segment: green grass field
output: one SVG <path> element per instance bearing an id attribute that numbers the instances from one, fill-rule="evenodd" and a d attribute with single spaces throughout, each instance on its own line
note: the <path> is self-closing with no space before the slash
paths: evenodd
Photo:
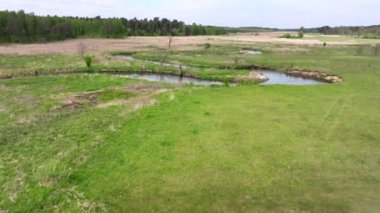
<path id="1" fill-rule="evenodd" d="M 294 46 L 270 44 L 255 45 L 234 45 L 214 46 L 209 50 L 170 52 L 167 61 L 180 62 L 188 66 L 184 71 L 206 79 L 221 79 L 250 72 L 236 69 L 240 66 L 255 65 L 283 70 L 291 68 L 318 70 L 344 77 L 343 83 L 308 86 L 284 86 L 242 85 L 234 87 L 204 87 L 186 86 L 180 87 L 103 75 L 79 74 L 30 77 L 26 76 L 0 80 L 0 211 L 9 212 L 378 212 L 380 208 L 380 75 L 380 59 L 369 46 L 317 47 L 301 46 L 308 51 L 276 51 L 276 48 L 290 48 Z M 28 73 L 36 70 L 46 74 L 71 70 L 86 71 L 84 63 L 76 56 L 0 56 L 0 73 Z M 93 70 L 122 71 L 147 66 L 159 73 L 163 68 L 142 60 L 159 61 L 161 52 L 137 52 L 134 56 L 140 60 L 132 62 L 95 60 Z M 265 54 L 258 56 L 243 55 L 240 48 L 251 48 L 263 50 Z"/>

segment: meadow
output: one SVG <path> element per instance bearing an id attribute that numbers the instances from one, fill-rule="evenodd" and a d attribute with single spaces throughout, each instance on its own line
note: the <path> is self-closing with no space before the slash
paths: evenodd
<path id="1" fill-rule="evenodd" d="M 330 44 L 339 40 L 335 37 L 327 38 L 315 43 L 308 42 L 308 38 L 318 39 L 315 35 L 307 35 L 299 41 L 281 42 L 287 40 L 247 41 L 238 35 L 227 42 L 226 36 L 219 40 L 201 37 L 193 44 L 189 41 L 169 50 L 165 46 L 148 44 L 128 49 L 117 48 L 104 51 L 93 49 L 87 53 L 95 57 L 92 67 L 86 67 L 81 57 L 73 53 L 51 54 L 1 54 L 0 60 L 0 106 L 0 212 L 257 212 L 377 212 L 380 208 L 380 112 L 380 55 L 375 51 L 374 40 L 355 43 Z M 203 87 L 191 85 L 175 85 L 124 78 L 98 72 L 149 72 L 179 74 L 178 68 L 161 66 L 163 60 L 167 63 L 181 64 L 186 75 L 213 80 L 230 80 L 239 75 L 248 75 L 251 65 L 284 71 L 294 69 L 319 71 L 341 76 L 344 80 L 339 83 L 302 86 L 249 84 L 243 83 L 236 86 Z M 243 52 L 248 49 L 261 50 L 263 55 L 248 55 Z M 135 60 L 123 60 L 119 55 L 131 55 Z M 205 50 L 203 41 L 211 43 L 211 48 Z M 322 41 L 329 44 L 324 48 Z M 341 37 L 344 43 L 349 39 Z"/>

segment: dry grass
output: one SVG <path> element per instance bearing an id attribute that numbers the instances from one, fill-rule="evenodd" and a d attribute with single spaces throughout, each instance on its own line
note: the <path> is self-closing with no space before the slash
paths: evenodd
<path id="1" fill-rule="evenodd" d="M 5 112 L 6 112 L 6 110 L 5 106 L 4 106 L 0 104 L 0 113 Z"/>
<path id="2" fill-rule="evenodd" d="M 102 108 L 104 108 L 112 106 L 121 105 L 128 106 L 131 110 L 132 111 L 136 111 L 144 107 L 149 106 L 156 104 L 157 100 L 156 101 L 155 95 L 162 93 L 167 91 L 168 90 L 159 85 L 148 85 L 140 83 L 136 84 L 132 84 L 128 85 L 123 89 L 125 92 L 129 92 L 135 94 L 135 97 L 134 97 L 127 99 L 118 99 L 106 102 L 107 103 L 98 104 L 97 107 Z"/>
<path id="3" fill-rule="evenodd" d="M 43 44 L 16 44 L 0 46 L 0 54 L 13 55 L 31 55 L 52 54 L 75 55 L 79 54 L 78 47 L 85 45 L 86 52 L 90 54 L 100 55 L 105 52 L 114 51 L 131 51 L 148 50 L 158 48 L 167 48 L 169 37 L 130 37 L 125 39 L 79 39 L 62 41 Z M 239 43 L 239 44 L 262 43 L 277 43 L 301 45 L 319 45 L 324 43 L 317 37 L 313 36 L 307 36 L 302 39 L 291 39 L 279 38 L 279 36 L 285 32 L 273 32 L 269 33 L 262 33 L 257 35 L 251 34 L 236 34 L 221 36 L 201 36 L 179 37 L 175 37 L 172 42 L 171 49 L 176 50 L 189 50 L 201 48 L 200 45 L 205 43 L 222 44 Z M 357 39 L 334 40 L 334 36 L 331 36 L 332 41 L 328 45 L 349 45 L 362 43 Z M 322 37 L 325 39 L 331 38 L 329 36 Z"/>

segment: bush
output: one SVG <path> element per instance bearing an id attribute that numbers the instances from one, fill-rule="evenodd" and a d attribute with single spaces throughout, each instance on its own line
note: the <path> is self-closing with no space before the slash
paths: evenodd
<path id="1" fill-rule="evenodd" d="M 304 34 L 303 31 L 300 31 L 298 34 L 298 38 L 304 38 Z"/>
<path id="2" fill-rule="evenodd" d="M 229 87 L 229 79 L 225 78 L 223 84 L 225 87 Z"/>
<path id="3" fill-rule="evenodd" d="M 367 34 L 369 35 L 365 35 L 360 38 L 364 39 L 380 39 L 380 36 L 371 34 Z"/>
<path id="4" fill-rule="evenodd" d="M 292 38 L 291 34 L 288 33 L 286 34 L 280 37 L 283 38 Z"/>
<path id="5" fill-rule="evenodd" d="M 209 43 L 205 43 L 204 47 L 206 50 L 211 48 L 211 44 Z"/>
<path id="6" fill-rule="evenodd" d="M 90 68 L 92 65 L 93 60 L 92 56 L 87 56 L 89 55 L 83 57 L 85 63 L 88 68 Z"/>
<path id="7" fill-rule="evenodd" d="M 297 34 L 299 35 L 293 35 L 288 33 L 281 36 L 279 37 L 281 38 L 294 39 L 298 38 L 302 38 L 304 37 L 304 33 L 301 31 Z"/>

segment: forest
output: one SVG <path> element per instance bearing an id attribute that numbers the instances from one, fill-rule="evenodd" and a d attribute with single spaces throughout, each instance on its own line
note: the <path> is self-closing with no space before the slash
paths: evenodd
<path id="1" fill-rule="evenodd" d="M 99 16 L 91 18 L 85 17 L 69 17 L 47 16 L 39 16 L 32 13 L 26 13 L 22 10 L 17 12 L 13 11 L 0 11 L 0 43 L 25 43 L 44 42 L 61 40 L 84 37 L 119 38 L 130 36 L 181 36 L 204 35 L 219 35 L 226 34 L 226 29 L 219 27 L 198 25 L 196 24 L 188 25 L 181 21 L 175 20 L 171 20 L 164 18 L 142 19 L 140 20 L 136 18 L 132 19 L 120 18 L 103 18 Z"/>

